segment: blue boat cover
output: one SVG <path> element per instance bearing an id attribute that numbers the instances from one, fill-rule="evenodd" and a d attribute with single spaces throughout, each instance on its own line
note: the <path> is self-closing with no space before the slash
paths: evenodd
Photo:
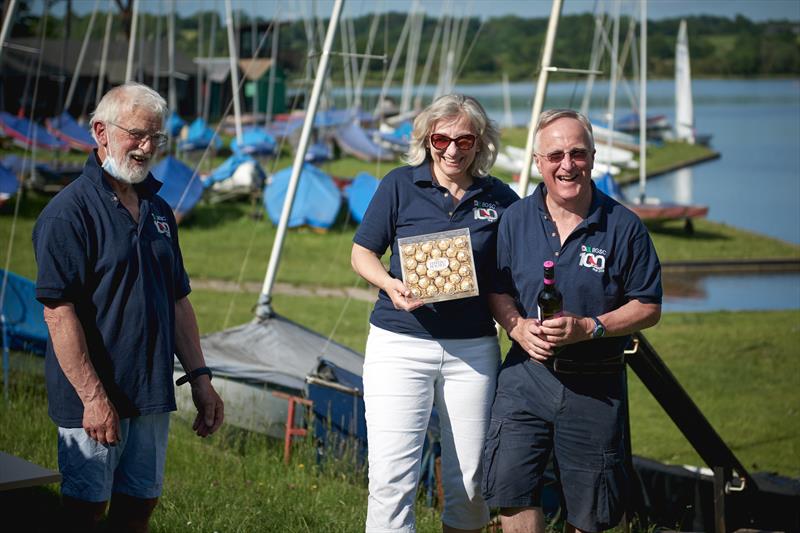
<path id="1" fill-rule="evenodd" d="M 614 199 L 621 202 L 627 201 L 621 188 L 610 173 L 606 172 L 600 178 L 596 179 L 595 184 L 599 190 Z"/>
<path id="2" fill-rule="evenodd" d="M 363 129 L 357 122 L 352 121 L 346 125 L 337 128 L 334 134 L 334 136 L 341 149 L 345 152 L 364 161 L 392 161 L 396 158 L 393 152 L 380 146 L 367 136 L 366 132 Z"/>
<path id="3" fill-rule="evenodd" d="M 64 151 L 68 150 L 68 146 L 56 137 L 48 132 L 45 128 L 25 118 L 19 118 L 4 111 L 0 111 L 0 129 L 7 136 L 12 138 L 15 142 L 24 147 L 29 148 L 35 146 L 41 149 L 48 150 L 59 150 Z"/>
<path id="4" fill-rule="evenodd" d="M 330 176 L 311 164 L 303 164 L 288 224 L 289 228 L 305 225 L 326 229 L 331 227 L 335 221 L 342 203 L 341 193 Z M 292 171 L 291 166 L 279 171 L 273 175 L 270 183 L 265 187 L 264 196 L 264 204 L 268 215 L 274 224 L 278 224 L 281 214 Z"/>
<path id="5" fill-rule="evenodd" d="M 268 133 L 277 139 L 284 139 L 289 137 L 303 125 L 303 119 L 292 119 L 285 121 L 274 121 L 265 128 Z"/>
<path id="6" fill-rule="evenodd" d="M 231 150 L 235 153 L 250 155 L 270 155 L 275 152 L 276 142 L 274 137 L 263 128 L 259 127 L 251 127 L 243 129 L 242 141 L 242 145 L 240 146 L 236 137 L 231 140 Z"/>
<path id="7" fill-rule="evenodd" d="M 403 121 L 390 133 L 380 132 L 379 135 L 382 140 L 392 145 L 392 149 L 396 151 L 404 152 L 408 150 L 411 138 L 413 127 L 412 123 L 409 121 Z"/>
<path id="8" fill-rule="evenodd" d="M 192 209 L 199 201 L 204 191 L 204 187 L 199 175 L 195 175 L 194 171 L 188 166 L 172 156 L 167 156 L 151 170 L 152 175 L 163 184 L 158 193 L 170 206 L 174 212 L 182 217 Z"/>
<path id="9" fill-rule="evenodd" d="M 35 283 L 19 275 L 0 269 L 0 287 L 3 279 L 7 274 L 7 281 L 0 305 L 0 311 L 3 317 L 3 345 L 8 338 L 8 348 L 29 351 L 36 353 L 44 354 L 48 335 L 48 330 L 43 318 L 44 307 L 35 297 Z"/>
<path id="10" fill-rule="evenodd" d="M 227 159 L 207 176 L 203 180 L 204 187 L 208 188 L 215 183 L 223 181 L 230 178 L 241 165 L 246 162 L 253 162 L 259 171 L 263 174 L 263 170 L 258 163 L 251 155 L 235 153 Z"/>
<path id="11" fill-rule="evenodd" d="M 0 203 L 1 203 L 11 197 L 18 191 L 19 183 L 15 173 L 0 162 Z"/>
<path id="12" fill-rule="evenodd" d="M 187 137 L 179 141 L 177 150 L 184 151 L 205 150 L 210 144 L 216 149 L 222 148 L 222 142 L 218 135 L 216 136 L 214 130 L 208 127 L 206 123 L 203 119 L 198 117 L 188 128 Z"/>
<path id="13" fill-rule="evenodd" d="M 178 137 L 182 129 L 186 124 L 186 123 L 176 112 L 171 112 L 166 121 L 166 127 L 168 134 L 172 137 Z"/>
<path id="14" fill-rule="evenodd" d="M 312 143 L 308 147 L 304 159 L 307 163 L 319 163 L 331 160 L 333 159 L 333 154 L 331 146 L 327 143 L 322 141 Z"/>
<path id="15" fill-rule="evenodd" d="M 96 144 L 88 128 L 79 124 L 69 113 L 65 112 L 56 117 L 46 119 L 45 123 L 49 132 L 65 143 L 69 145 L 69 147 L 82 152 L 90 152 L 95 148 Z"/>
<path id="16" fill-rule="evenodd" d="M 352 217 L 355 222 L 361 223 L 368 206 L 378 187 L 379 180 L 373 176 L 365 172 L 360 172 L 346 188 L 349 208 Z"/>

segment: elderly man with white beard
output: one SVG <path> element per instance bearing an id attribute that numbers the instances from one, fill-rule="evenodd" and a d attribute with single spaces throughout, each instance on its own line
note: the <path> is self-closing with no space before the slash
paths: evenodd
<path id="1" fill-rule="evenodd" d="M 168 140 L 161 129 L 168 106 L 160 94 L 141 84 L 129 83 L 110 90 L 100 101 L 90 123 L 97 148 L 88 158 L 81 175 L 52 199 L 40 215 L 32 234 L 38 269 L 36 296 L 42 303 L 49 332 L 45 368 L 50 416 L 58 427 L 58 459 L 63 481 L 61 490 L 66 516 L 63 524 L 67 530 L 90 531 L 99 525 L 110 499 L 109 526 L 112 531 L 145 531 L 162 490 L 170 412 L 176 410 L 172 379 L 175 353 L 188 374 L 175 383 L 190 382 L 197 415 L 192 428 L 203 438 L 215 432 L 223 421 L 223 403 L 211 384 L 211 373 L 204 363 L 195 314 L 188 298 L 190 287 L 178 242 L 177 224 L 169 205 L 156 194 L 161 184 L 148 173 L 157 150 Z"/>

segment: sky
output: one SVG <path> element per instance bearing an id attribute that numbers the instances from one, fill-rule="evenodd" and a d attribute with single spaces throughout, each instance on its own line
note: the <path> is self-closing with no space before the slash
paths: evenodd
<path id="1" fill-rule="evenodd" d="M 752 20 L 787 19 L 800 23 L 800 0 L 648 0 L 648 19 L 659 19 L 704 14 L 731 17 L 741 14 Z M 523 17 L 549 17 L 551 2 L 547 0 L 418 0 L 425 12 L 432 16 L 440 16 L 443 11 L 487 18 L 514 14 Z M 318 14 L 326 17 L 332 10 L 333 0 L 231 0 L 233 8 L 255 13 L 262 18 L 272 18 L 279 8 L 284 19 L 301 17 L 315 9 Z M 345 0 L 343 17 L 359 16 L 377 11 L 408 12 L 416 0 Z M 224 0 L 175 0 L 178 12 L 184 17 L 201 10 L 217 9 L 224 14 Z M 562 14 L 593 13 L 597 2 L 605 5 L 605 10 L 610 12 L 611 0 L 564 0 Z M 140 9 L 153 13 L 164 12 L 169 8 L 169 2 L 164 0 L 140 0 Z M 81 14 L 91 12 L 96 0 L 72 0 L 74 12 Z M 53 14 L 63 15 L 67 1 L 62 0 L 53 7 Z M 624 0 L 622 13 L 630 13 L 635 9 L 632 1 Z M 31 4 L 35 14 L 41 11 L 41 0 L 36 0 Z M 99 0 L 100 9 L 105 10 L 109 0 Z"/>

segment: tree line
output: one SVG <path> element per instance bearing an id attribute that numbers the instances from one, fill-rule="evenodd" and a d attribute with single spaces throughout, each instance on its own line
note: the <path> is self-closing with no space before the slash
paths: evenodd
<path id="1" fill-rule="evenodd" d="M 741 15 L 734 18 L 704 15 L 687 17 L 693 77 L 714 77 L 800 76 L 800 23 L 784 20 L 754 22 Z M 547 25 L 547 18 L 526 18 L 510 15 L 482 20 L 477 17 L 456 21 L 465 25 L 465 44 L 455 66 L 459 81 L 498 81 L 504 73 L 513 81 L 530 81 L 537 73 Z M 561 16 L 552 64 L 560 67 L 585 69 L 589 67 L 595 24 L 594 15 L 587 14 Z M 202 38 L 204 52 L 209 49 L 209 38 L 215 26 L 214 56 L 227 56 L 227 40 L 224 21 L 216 11 L 206 11 L 183 17 L 176 15 L 176 46 L 191 58 L 197 55 L 198 37 Z M 299 78 L 305 76 L 309 45 L 309 25 L 314 33 L 315 49 L 319 51 L 327 20 L 310 25 L 301 20 L 281 22 L 278 61 L 290 77 Z M 650 77 L 673 77 L 675 48 L 680 19 L 648 20 L 648 71 Z M 383 80 L 408 15 L 399 13 L 381 14 L 372 54 L 386 55 L 387 61 L 371 60 L 368 64 L 368 78 L 373 84 Z M 260 41 L 271 27 L 271 21 L 261 18 L 251 19 L 246 11 L 234 14 L 240 29 L 240 56 L 246 57 L 252 54 L 251 27 L 256 26 L 256 41 Z M 62 37 L 68 32 L 72 38 L 80 39 L 85 33 L 90 15 L 49 18 L 46 27 L 47 37 Z M 40 36 L 42 26 L 42 13 L 33 13 L 28 1 L 21 1 L 11 37 Z M 417 72 L 418 80 L 439 20 L 425 15 L 422 23 Z M 366 50 L 372 15 L 365 15 L 351 20 L 357 52 Z M 119 12 L 114 28 L 114 39 L 125 40 L 130 30 L 130 2 L 117 1 Z M 140 24 L 144 31 L 140 38 L 155 39 L 156 28 L 160 28 L 162 39 L 166 39 L 166 23 L 157 24 L 155 15 L 147 13 Z M 624 17 L 620 20 L 620 43 L 624 42 L 632 21 Z M 341 80 L 343 76 L 342 60 L 331 61 L 333 78 Z M 441 56 L 441 44 L 433 58 L 431 81 L 435 82 Z M 269 57 L 272 38 L 266 37 L 258 57 Z M 396 81 L 402 79 L 405 60 L 403 52 L 394 77 Z M 607 53 L 598 67 L 604 72 L 609 72 Z M 95 23 L 95 38 L 102 38 L 103 24 Z M 636 62 L 628 58 L 626 68 L 633 69 Z M 335 41 L 341 51 L 341 38 Z"/>

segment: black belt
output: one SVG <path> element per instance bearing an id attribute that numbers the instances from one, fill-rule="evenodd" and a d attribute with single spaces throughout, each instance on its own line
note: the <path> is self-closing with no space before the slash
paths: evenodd
<path id="1" fill-rule="evenodd" d="M 621 372 L 625 367 L 625 361 L 624 354 L 620 354 L 612 357 L 598 360 L 582 360 L 566 359 L 556 356 L 548 358 L 543 364 L 557 373 L 562 374 L 611 374 Z"/>

